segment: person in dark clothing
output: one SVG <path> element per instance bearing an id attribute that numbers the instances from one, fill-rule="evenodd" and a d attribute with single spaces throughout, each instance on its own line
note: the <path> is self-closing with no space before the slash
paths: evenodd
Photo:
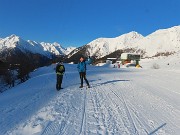
<path id="1" fill-rule="evenodd" d="M 56 89 L 58 90 L 63 89 L 61 86 L 63 78 L 63 76 L 65 72 L 65 68 L 62 62 L 59 62 L 56 67 L 56 72 L 57 78 Z"/>
<path id="2" fill-rule="evenodd" d="M 83 86 L 83 79 L 84 79 L 89 89 L 90 87 L 89 83 L 86 77 L 86 64 L 89 64 L 91 62 L 89 61 L 85 61 L 83 57 L 82 58 L 81 56 L 80 61 L 77 66 L 80 77 L 81 82 L 81 86 L 78 88 L 82 88 Z"/>

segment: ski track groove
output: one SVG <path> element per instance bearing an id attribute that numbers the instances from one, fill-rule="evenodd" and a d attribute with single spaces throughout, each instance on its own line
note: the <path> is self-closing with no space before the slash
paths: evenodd
<path id="1" fill-rule="evenodd" d="M 120 94 L 121 92 L 121 96 L 111 89 L 110 89 L 114 95 L 116 95 L 119 99 L 120 100 L 123 102 L 126 109 L 127 110 L 128 110 L 129 115 L 131 115 L 130 119 L 132 120 L 133 125 L 135 129 L 135 131 L 138 135 L 139 134 L 137 128 L 136 127 L 136 123 L 135 125 L 136 121 L 135 123 L 136 120 L 138 125 L 139 123 L 140 127 L 143 127 L 143 129 L 147 135 L 148 133 L 149 132 L 145 129 L 149 126 L 143 122 L 141 122 L 141 121 L 136 114 L 136 111 L 133 110 L 134 106 L 133 107 L 131 103 L 126 100 L 125 102 L 124 98 L 124 94 L 123 96 L 121 91 Z M 127 107 L 130 105 L 131 104 L 131 107 Z M 132 117 L 133 114 L 134 117 Z M 142 114 L 141 117 L 143 117 Z M 145 125 L 147 126 L 144 126 Z"/>
<path id="2" fill-rule="evenodd" d="M 170 120 L 168 116 L 166 116 L 167 114 L 162 113 L 161 115 L 162 117 L 163 118 L 159 119 L 155 112 L 160 113 L 159 110 L 161 110 L 167 112 L 164 110 L 170 110 L 168 111 L 168 115 L 170 114 L 175 118 L 173 119 L 178 119 L 179 115 L 178 117 L 179 110 L 172 108 L 174 107 L 170 108 L 168 107 L 171 106 L 167 101 L 157 95 L 155 95 L 146 89 L 141 85 L 142 86 L 138 86 L 138 84 L 130 82 L 130 84 L 126 86 L 122 86 L 125 88 L 125 87 L 129 89 L 128 90 L 133 92 L 139 90 L 142 92 L 144 96 L 148 97 L 153 103 L 149 102 L 149 103 L 152 108 L 151 110 L 155 110 L 153 111 L 154 115 L 153 116 L 154 117 L 152 120 L 152 116 L 145 115 L 146 116 L 141 115 L 141 113 L 138 113 L 138 115 L 136 115 L 137 109 L 136 110 L 133 104 L 135 103 L 126 100 L 128 104 L 130 111 L 135 113 L 131 113 L 134 114 L 135 117 L 134 118 L 141 123 L 144 123 L 141 125 L 145 125 L 146 129 L 148 129 L 147 132 L 149 133 L 157 128 L 160 124 L 165 123 L 172 123 L 170 124 L 175 126 L 173 127 L 178 127 L 178 125 L 174 125 L 171 119 Z M 166 132 L 164 128 L 163 128 L 161 128 L 161 132 L 164 132 L 164 135 Z M 150 124 L 149 122 L 147 125 L 147 121 L 151 121 L 154 122 Z M 131 97 L 127 96 L 125 97 L 128 99 Z M 140 116 L 142 119 L 142 121 L 140 120 L 139 119 Z M 127 92 L 123 91 L 124 94 Z M 144 94 L 145 92 L 146 94 L 145 96 Z M 153 134 L 157 134 L 159 133 L 155 133 Z M 143 112 L 146 113 L 148 112 Z M 138 116 L 139 114 L 139 118 Z M 145 121 L 146 119 L 146 123 Z M 173 134 L 172 132 L 171 134 Z M 174 110 L 171 110 L 172 109 Z"/>
<path id="3" fill-rule="evenodd" d="M 109 115 L 113 117 L 112 120 L 113 118 L 113 122 L 117 125 L 111 126 L 114 128 L 110 130 L 113 130 L 113 132 L 117 131 L 117 129 L 123 133 L 125 133 L 126 135 L 127 131 L 123 129 L 126 129 L 125 125 L 123 128 L 120 123 L 123 123 L 122 119 L 118 120 L 120 119 L 117 119 L 122 117 L 120 116 L 119 118 L 119 115 L 120 113 L 116 110 L 113 109 L 118 107 L 117 106 L 112 100 L 113 99 L 108 96 L 107 95 L 105 91 L 103 90 L 105 89 L 101 86 L 100 85 L 101 89 L 99 90 L 103 91 L 103 93 L 105 93 L 105 97 L 107 97 L 103 99 L 107 99 L 107 102 L 110 103 L 112 104 L 110 105 L 109 103 L 109 106 L 107 109 L 109 113 Z M 115 108 L 112 108 L 110 107 L 115 106 L 113 107 Z M 119 126 L 120 128 L 121 129 L 118 128 Z M 109 108 L 111 109 L 110 111 Z"/>
<path id="4" fill-rule="evenodd" d="M 133 134 L 138 135 L 139 135 L 138 131 L 135 124 L 130 112 L 126 102 L 123 97 L 122 92 L 121 94 L 121 98 L 118 96 L 120 95 L 115 94 L 115 93 L 111 88 L 111 90 L 119 99 L 122 99 L 126 113 L 131 125 L 133 128 L 132 130 Z"/>
<path id="5" fill-rule="evenodd" d="M 146 129 L 147 129 L 146 131 L 148 135 L 149 135 L 150 132 L 155 129 L 158 123 L 157 123 L 153 120 L 151 120 L 153 119 L 146 116 L 140 114 L 142 113 L 138 113 L 138 115 L 136 115 L 137 109 L 136 110 L 133 104 L 134 103 L 127 100 L 129 107 L 131 111 L 131 113 L 132 111 L 134 115 L 136 120 L 143 125 L 145 125 Z M 141 90 L 143 86 L 140 87 L 135 84 L 129 83 L 131 84 L 127 86 L 129 90 L 134 91 L 136 90 L 133 88 L 139 89 Z M 157 96 L 155 95 L 153 95 L 147 91 L 146 94 L 148 94 L 148 97 L 154 100 L 156 100 Z M 165 108 L 163 107 L 161 106 L 163 105 L 159 105 L 163 102 L 165 102 L 163 98 L 162 100 L 159 96 L 158 98 L 159 102 L 158 109 L 159 107 L 161 108 Z M 144 120 L 148 121 L 152 121 L 153 123 L 150 124 L 144 121 Z M 142 120 L 139 120 L 139 119 L 140 116 Z M 157 134 L 159 133 L 155 133 L 153 134 Z M 143 90 L 145 90 L 144 87 Z M 162 129 L 161 129 L 162 131 L 164 130 Z M 153 108 L 155 109 L 154 106 Z M 127 96 L 126 98 L 128 98 Z M 139 114 L 139 117 L 138 116 Z"/>
<path id="6" fill-rule="evenodd" d="M 132 135 L 136 134 L 138 135 L 138 131 L 137 130 L 134 122 L 128 108 L 127 107 L 125 102 L 123 98 L 121 96 L 121 98 L 115 93 L 114 92 L 112 89 L 116 88 L 114 87 L 109 87 L 111 91 L 119 100 L 122 104 L 118 104 L 116 103 L 112 100 L 110 100 L 114 103 L 112 104 L 115 104 L 116 108 L 120 115 L 121 114 L 123 113 L 125 116 L 121 116 L 124 124 L 125 124 L 125 126 L 131 134 L 132 133 L 134 134 Z M 122 107 L 120 111 L 120 107 L 119 109 L 120 105 L 124 106 L 123 107 L 123 109 Z M 125 113 L 124 111 L 125 109 Z"/>
<path id="7" fill-rule="evenodd" d="M 84 111 L 82 112 L 82 122 L 81 121 L 80 132 L 79 135 L 81 135 L 83 131 L 83 128 L 85 128 L 85 124 L 86 124 L 86 97 L 87 97 L 87 89 L 84 90 L 84 89 L 82 89 L 84 91 L 84 103 L 83 103 L 83 109 L 82 110 Z M 85 130 L 85 129 L 84 129 Z M 84 132 L 85 132 L 85 131 Z"/>
<path id="8" fill-rule="evenodd" d="M 83 130 L 85 134 L 86 128 L 86 110 L 85 106 L 86 108 L 87 92 L 87 88 L 86 90 L 82 89 L 83 90 L 75 89 L 74 90 L 68 89 L 70 90 L 61 93 L 60 96 L 62 97 L 67 94 L 68 96 L 68 94 L 72 94 L 73 96 L 73 92 L 79 92 L 81 95 L 83 92 L 82 98 L 83 96 L 83 101 L 82 112 L 79 113 L 82 113 L 81 123 L 80 130 L 79 130 L 82 135 Z M 69 122 L 67 121 L 75 121 L 74 117 L 76 117 L 70 113 L 68 113 L 68 115 L 67 116 L 63 116 L 66 121 L 66 122 L 63 123 L 65 124 L 59 123 L 61 126 L 59 129 L 61 129 L 55 134 L 60 135 L 58 134 L 62 135 L 66 135 L 67 133 L 67 129 L 68 131 L 68 135 L 71 133 L 72 133 L 72 135 L 73 135 L 73 130 L 70 129 L 72 129 L 72 125 L 67 123 Z M 49 134 L 48 130 L 50 130 L 47 128 L 50 128 L 51 131 L 53 129 L 51 129 L 53 127 L 50 127 L 52 125 L 48 125 L 44 130 L 44 131 L 43 135 L 47 135 Z M 71 103 L 69 103 L 68 107 L 71 108 L 73 108 L 71 104 L 70 106 Z M 55 98 L 55 102 L 57 99 L 58 98 Z M 57 128 L 58 127 L 54 128 L 57 129 Z M 62 101 L 57 101 L 60 102 Z M 54 106 L 56 106 L 55 104 Z M 67 111 L 69 112 L 71 111 Z"/>
<path id="9" fill-rule="evenodd" d="M 100 128 L 105 128 L 105 130 L 107 126 L 105 124 L 104 120 L 104 116 L 102 115 L 104 115 L 101 107 L 104 106 L 100 103 L 99 99 L 100 101 L 99 97 L 100 97 L 96 89 L 92 89 L 90 95 L 91 93 L 91 98 L 93 102 L 94 115 L 95 114 L 100 116 L 95 118 L 97 123 L 96 126 L 97 124 L 98 128 L 99 131 L 96 132 L 102 132 L 104 131 L 100 131 L 100 129 L 103 130 Z M 106 131 L 103 132 L 107 132 L 108 131 Z M 93 98 L 94 96 L 94 100 Z"/>
<path id="10" fill-rule="evenodd" d="M 153 99 L 153 102 L 159 103 L 157 104 L 152 105 L 154 104 L 152 103 L 150 103 L 153 109 L 156 110 L 157 108 L 161 108 L 161 110 L 168 110 L 166 109 L 170 110 L 167 112 L 170 113 L 174 118 L 175 120 L 178 116 L 180 118 L 178 115 L 180 112 L 180 110 L 176 107 L 175 109 L 175 107 L 170 104 L 172 103 L 167 102 L 164 98 L 157 96 L 159 95 L 154 95 L 152 92 L 145 89 L 145 88 L 142 84 L 142 86 L 138 88 L 141 89 L 146 90 L 146 95 L 147 94 L 149 96 L 147 97 Z M 131 86 L 137 87 L 135 84 L 131 84 Z M 170 119 L 168 118 L 165 116 L 164 117 L 166 119 Z M 165 113 L 162 113 L 162 117 L 164 114 Z M 158 87 L 160 87 L 159 85 Z M 132 88 L 133 91 L 133 87 Z M 168 120 L 170 121 L 172 120 Z"/>
<path id="11" fill-rule="evenodd" d="M 106 92 L 103 87 L 104 86 L 98 86 L 98 91 L 95 87 L 96 95 L 97 93 L 100 94 L 99 90 L 100 92 L 101 90 L 101 95 L 103 90 L 104 95 L 103 93 L 103 95 L 107 97 L 106 98 L 103 98 L 109 101 L 110 101 L 110 102 L 107 102 L 109 103 L 111 102 L 113 104 L 113 105 L 117 110 L 116 109 L 117 113 L 112 115 L 117 116 L 119 116 L 121 110 L 119 110 L 119 105 L 112 100 L 112 98 L 111 98 L 108 96 L 107 96 Z M 124 125 L 130 132 L 132 132 L 132 129 L 133 131 L 133 134 L 137 134 L 138 135 L 138 132 L 135 126 L 135 123 L 133 121 L 135 120 L 133 120 L 129 110 L 127 107 L 127 106 L 124 105 L 124 107 L 126 111 L 126 113 L 125 113 L 127 116 L 129 120 L 129 124 L 131 125 L 130 128 L 133 124 L 134 131 L 133 129 L 126 127 L 126 126 L 125 122 L 126 123 L 127 120 L 123 120 L 123 118 L 121 122 L 120 120 L 120 123 L 124 123 L 125 125 Z M 119 101 L 125 104 L 120 97 L 111 90 L 113 89 L 109 87 L 112 92 L 118 97 Z M 98 101 L 102 106 L 104 101 L 103 99 L 102 102 L 101 104 L 100 101 L 99 102 L 97 98 L 96 101 Z M 108 111 L 110 110 L 105 106 L 107 105 L 104 105 Z M 117 125 L 117 127 L 120 127 L 120 125 Z M 113 129 L 113 131 L 116 130 L 118 129 Z M 122 131 L 123 133 L 127 131 Z M 115 109 L 114 112 L 112 113 L 115 113 Z M 100 98 L 100 97 L 101 96 L 97 97 Z M 116 121 L 115 123 L 117 124 Z M 105 126 L 106 127 L 107 129 L 107 126 Z M 121 115 L 120 117 L 122 117 Z M 103 124 L 105 125 L 105 123 Z M 110 105 L 109 106 L 110 108 Z"/>
<path id="12" fill-rule="evenodd" d="M 49 132 L 53 130 L 54 128 L 54 130 L 61 129 L 54 135 L 65 135 L 67 130 L 71 131 L 70 130 L 71 128 L 70 126 L 72 125 L 68 125 L 68 121 L 74 117 L 75 116 L 70 114 L 72 113 L 68 113 L 68 115 L 66 116 L 63 115 L 63 117 L 65 120 L 60 121 L 56 121 L 46 127 L 46 129 L 43 129 L 47 132 L 42 134 L 43 135 L 49 135 Z M 77 91 L 77 89 L 73 90 L 69 89 L 68 91 L 64 92 L 59 91 L 60 93 L 54 100 L 53 102 L 56 102 L 61 103 L 63 99 L 64 98 L 60 98 L 66 95 L 67 94 L 69 95 L 71 93 Z M 52 106 L 57 106 L 57 103 L 54 105 Z M 57 98 L 59 99 L 61 100 L 57 100 Z M 69 112 L 68 110 L 67 112 Z"/>

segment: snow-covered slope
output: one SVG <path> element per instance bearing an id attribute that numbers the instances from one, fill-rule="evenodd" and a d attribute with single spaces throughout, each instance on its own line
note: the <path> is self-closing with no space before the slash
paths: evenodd
<path id="1" fill-rule="evenodd" d="M 40 44 L 43 46 L 44 50 L 45 51 L 50 52 L 56 55 L 62 55 L 66 54 L 66 49 L 64 48 L 59 44 L 55 42 L 56 43 L 50 44 L 52 43 L 47 43 L 41 42 Z"/>
<path id="2" fill-rule="evenodd" d="M 155 32 L 147 36 L 141 40 L 134 44 L 136 45 L 134 46 L 138 46 L 138 49 L 143 50 L 145 53 L 146 51 L 146 56 L 150 57 L 155 55 L 159 53 L 172 53 L 180 51 L 180 26 L 176 26 L 171 28 L 166 29 L 158 30 Z"/>
<path id="3" fill-rule="evenodd" d="M 55 65 L 48 67 L 42 67 L 31 74 L 31 79 L 24 83 L 17 86 L 10 90 L 0 94 L 0 121 L 0 133 L 3 135 L 179 135 L 180 131 L 180 96 L 179 73 L 174 71 L 162 70 L 126 68 L 127 69 L 118 69 L 102 67 L 93 67 L 87 66 L 87 76 L 92 88 L 88 89 L 85 86 L 83 89 L 79 89 L 80 80 L 76 70 L 77 65 L 65 65 L 66 69 L 66 76 L 64 77 L 63 84 L 64 89 L 60 91 L 55 91 L 56 77 L 54 69 Z"/>
<path id="4" fill-rule="evenodd" d="M 180 74 L 180 51 L 179 51 L 175 53 L 167 57 L 168 56 L 161 56 L 147 59 L 143 59 L 140 61 L 140 65 L 144 68 L 148 69 L 150 68 L 154 68 L 154 65 L 157 65 L 159 69 L 163 69 L 164 71 L 164 69 L 172 71 L 173 70 L 175 70 L 179 72 Z"/>
<path id="5" fill-rule="evenodd" d="M 67 47 L 65 52 L 66 54 L 67 55 L 72 52 L 72 51 L 76 49 L 76 47 L 75 47 L 69 46 L 71 47 Z"/>
<path id="6" fill-rule="evenodd" d="M 180 50 L 180 26 L 176 26 L 171 28 L 159 30 L 145 37 L 144 37 L 140 34 L 134 31 L 120 36 L 115 38 L 100 38 L 96 39 L 84 46 L 86 49 L 85 54 L 88 55 L 93 56 L 97 56 L 97 58 L 100 58 L 118 50 L 129 50 L 137 53 L 141 53 L 144 57 L 150 57 L 163 53 L 167 55 L 171 54 Z M 81 49 L 74 52 L 77 53 L 79 52 L 77 51 L 81 51 Z M 72 55 L 68 56 L 71 57 Z"/>
<path id="7" fill-rule="evenodd" d="M 15 35 L 11 35 L 10 37 L 7 37 L 3 39 L 0 39 L 0 51 L 2 51 L 6 49 L 18 48 L 19 49 L 23 52 L 28 52 L 28 51 L 35 54 L 37 53 L 45 56 L 49 57 L 53 54 L 58 55 L 66 55 L 75 48 L 71 47 L 72 48 L 64 48 L 59 44 L 55 42 L 56 43 L 45 43 L 43 42 L 39 43 L 35 41 L 27 40 L 27 41 Z"/>
<path id="8" fill-rule="evenodd" d="M 93 41 L 88 44 L 87 52 L 88 52 L 90 56 L 95 55 L 99 58 L 107 55 L 117 50 L 122 49 L 127 49 L 136 48 L 135 44 L 133 44 L 142 39 L 143 39 L 143 36 L 140 34 L 136 32 L 129 32 L 131 33 L 124 34 L 118 37 L 114 38 L 99 38 Z"/>

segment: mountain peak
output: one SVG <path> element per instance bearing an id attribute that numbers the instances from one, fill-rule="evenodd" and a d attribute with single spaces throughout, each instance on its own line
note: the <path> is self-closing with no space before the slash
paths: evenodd
<path id="1" fill-rule="evenodd" d="M 132 31 L 123 35 L 127 35 L 130 36 L 128 35 L 138 36 L 142 36 L 143 37 L 141 34 L 135 31 Z"/>
<path id="2" fill-rule="evenodd" d="M 20 37 L 14 34 L 13 34 L 7 38 L 11 39 L 14 38 L 20 39 Z"/>
<path id="3" fill-rule="evenodd" d="M 124 37 L 133 38 L 143 38 L 144 36 L 139 33 L 135 31 L 131 31 L 131 32 L 123 34 L 115 38 L 126 38 Z"/>
<path id="4" fill-rule="evenodd" d="M 28 52 L 27 51 L 32 53 L 37 54 L 35 53 L 39 54 L 49 57 L 51 57 L 51 54 L 54 53 L 57 55 L 65 55 L 67 52 L 67 50 L 60 45 L 61 44 L 54 42 L 56 43 L 48 43 L 42 42 L 40 43 L 35 41 L 29 40 L 27 40 L 27 41 L 14 34 L 13 34 L 10 36 L 0 40 L 0 45 L 3 45 L 1 46 L 0 47 L 0 51 L 3 48 L 9 49 L 10 48 L 17 48 L 24 52 Z"/>
<path id="5" fill-rule="evenodd" d="M 8 37 L 20 37 L 14 34 L 13 34 Z"/>
<path id="6" fill-rule="evenodd" d="M 61 46 L 62 47 L 59 43 L 55 42 L 52 44 L 56 46 Z"/>
<path id="7" fill-rule="evenodd" d="M 14 34 L 13 34 L 10 36 L 5 38 L 5 40 L 7 40 L 11 42 L 16 42 L 22 40 L 20 37 Z"/>
<path id="8" fill-rule="evenodd" d="M 128 33 L 126 34 L 139 34 L 139 33 L 135 31 L 132 31 Z"/>

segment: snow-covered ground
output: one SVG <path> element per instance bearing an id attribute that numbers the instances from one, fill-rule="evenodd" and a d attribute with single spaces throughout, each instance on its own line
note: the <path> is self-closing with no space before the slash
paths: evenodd
<path id="1" fill-rule="evenodd" d="M 140 63 L 143 67 L 143 68 L 150 69 L 148 68 L 153 68 L 153 64 L 154 66 L 155 64 L 159 66 L 159 69 L 163 70 L 167 70 L 176 72 L 180 72 L 180 51 L 176 53 L 167 57 L 166 56 L 162 56 L 149 59 L 142 59 Z"/>
<path id="2" fill-rule="evenodd" d="M 5 135 L 88 135 L 180 135 L 180 73 L 178 68 L 171 70 L 164 68 L 157 69 L 147 68 L 153 64 L 152 60 L 147 61 L 142 61 L 143 69 L 129 68 L 118 69 L 106 67 L 98 67 L 88 66 L 87 77 L 92 88 L 88 89 L 85 86 L 83 89 L 79 89 L 80 82 L 77 70 L 76 69 L 76 65 L 70 64 L 65 65 L 66 69 L 66 73 L 64 77 L 63 85 L 64 89 L 60 91 L 55 90 L 56 77 L 54 70 L 55 65 L 48 67 L 44 67 L 37 70 L 31 74 L 32 78 L 23 84 L 19 85 L 12 89 L 0 94 L 0 134 Z"/>

